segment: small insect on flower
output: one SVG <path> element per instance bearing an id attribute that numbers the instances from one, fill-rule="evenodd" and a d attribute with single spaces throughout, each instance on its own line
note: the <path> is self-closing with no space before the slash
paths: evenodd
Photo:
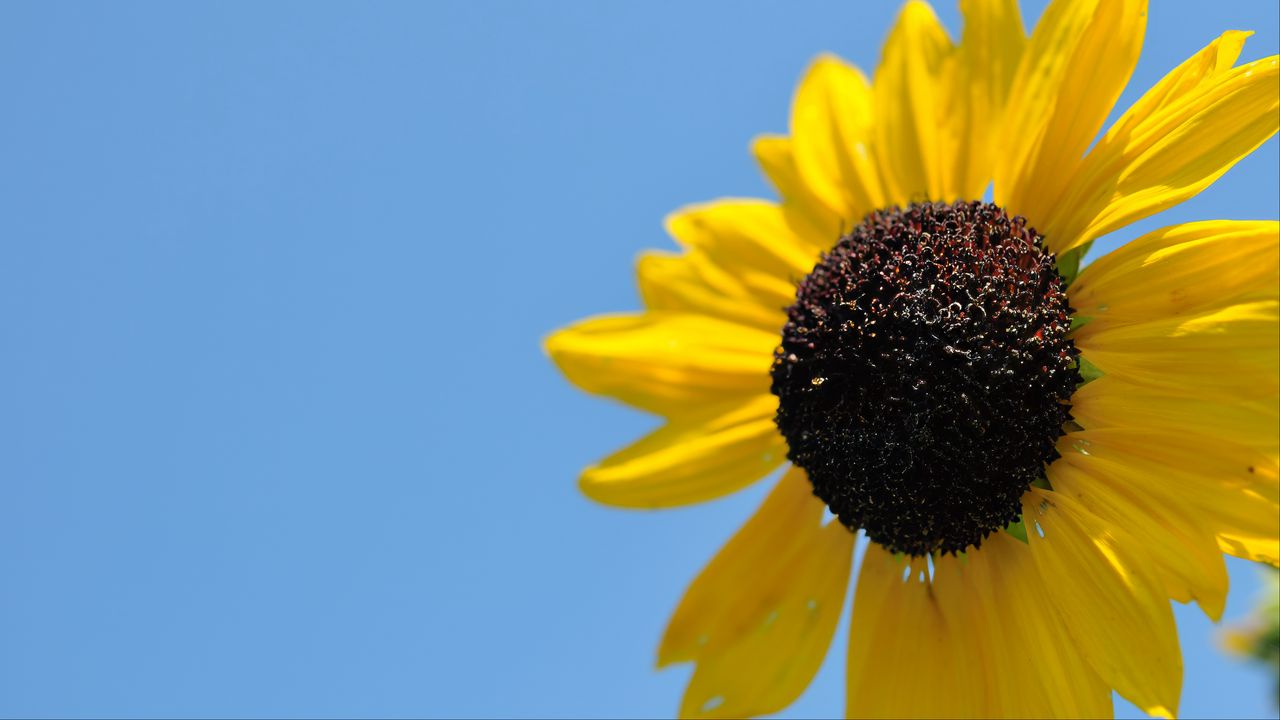
<path id="1" fill-rule="evenodd" d="M 798 697 L 820 667 L 843 610 L 858 532 L 868 539 L 854 591 L 847 669 L 847 715 L 854 717 L 1110 717 L 1113 689 L 1152 715 L 1175 715 L 1183 670 L 1170 601 L 1193 602 L 1218 620 L 1228 591 L 1223 553 L 1277 564 L 1280 548 L 1280 222 L 1218 220 L 1169 226 L 1144 235 L 1078 270 L 1093 240 L 1193 197 L 1277 132 L 1280 91 L 1277 57 L 1236 65 L 1248 32 L 1226 32 L 1167 74 L 1098 137 L 1138 58 L 1148 16 L 1145 0 L 1054 0 L 1028 38 L 1015 0 L 962 0 L 963 32 L 954 44 L 926 3 L 908 2 L 888 37 L 874 81 L 832 55 L 817 58 L 794 93 L 789 135 L 760 137 L 752 147 L 780 200 L 718 200 L 677 211 L 666 222 L 683 253 L 645 253 L 636 267 L 644 312 L 593 317 L 550 335 L 545 348 L 571 383 L 664 417 L 663 427 L 584 471 L 580 488 L 591 498 L 617 507 L 660 508 L 711 500 L 786 469 L 763 504 L 689 587 L 660 642 L 658 664 L 696 664 L 679 711 L 684 717 L 739 717 L 777 712 Z"/>

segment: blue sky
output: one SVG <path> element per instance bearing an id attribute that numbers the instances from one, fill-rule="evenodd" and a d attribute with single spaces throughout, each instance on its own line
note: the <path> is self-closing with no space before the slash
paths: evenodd
<path id="1" fill-rule="evenodd" d="M 653 419 L 571 390 L 541 353 L 538 340 L 554 327 L 591 313 L 637 307 L 630 262 L 643 247 L 670 247 L 659 226 L 664 213 L 694 200 L 769 193 L 746 149 L 755 133 L 784 131 L 791 88 L 811 56 L 829 49 L 871 69 L 897 4 L 852 2 L 455 2 L 6 3 L 0 6 L 0 235 L 4 246 L 0 525 L 0 714 L 26 716 L 673 715 L 688 669 L 652 670 L 656 640 L 683 587 L 760 500 L 763 486 L 711 504 L 664 513 L 614 511 L 588 503 L 574 488 L 577 470 L 654 425 Z M 1277 52 L 1275 2 L 1153 2 L 1145 51 L 1122 105 L 1225 28 L 1255 29 L 1245 60 Z M 1223 657 L 1214 647 L 1214 628 L 1193 608 L 1178 608 L 1186 666 L 1185 716 L 1273 716 L 1267 675 Z M 1274 139 L 1197 199 L 1107 241 L 1105 247 L 1157 225 L 1202 218 L 1276 218 L 1278 149 Z M 843 643 L 838 639 L 823 673 L 788 716 L 834 715 L 842 706 Z M 1251 566 L 1234 562 L 1228 619 L 1245 613 L 1258 585 Z M 938 13 L 958 29 L 953 4 Z"/>

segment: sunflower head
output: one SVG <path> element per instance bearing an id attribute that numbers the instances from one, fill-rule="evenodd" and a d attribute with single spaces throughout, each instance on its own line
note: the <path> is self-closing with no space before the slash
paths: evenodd
<path id="1" fill-rule="evenodd" d="M 1069 416 L 1067 402 L 1079 381 L 1075 348 L 1068 337 L 1071 321 L 1063 280 L 1036 232 L 994 205 L 978 202 L 916 204 L 873 213 L 834 246 L 799 284 L 772 368 L 772 392 L 780 399 L 776 422 L 788 445 L 788 459 L 807 471 L 816 494 L 846 526 L 895 552 L 918 556 L 934 552 L 955 553 L 979 546 L 983 538 L 1018 519 L 1022 495 L 1056 455 L 1055 445 Z"/>

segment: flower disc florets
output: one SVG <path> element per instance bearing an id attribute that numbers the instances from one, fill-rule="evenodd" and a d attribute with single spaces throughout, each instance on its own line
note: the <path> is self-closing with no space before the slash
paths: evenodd
<path id="1" fill-rule="evenodd" d="M 788 459 L 807 471 L 816 494 L 845 525 L 893 551 L 914 555 L 964 551 L 1020 516 L 1020 496 L 1056 456 L 1054 446 L 1070 413 L 1067 402 L 1080 380 L 1074 346 L 1067 336 L 1071 321 L 1065 285 L 1039 235 L 995 205 L 979 202 L 914 204 L 873 213 L 837 244 L 799 285 L 772 369 L 772 392 L 780 398 L 776 422 L 789 444 Z"/>

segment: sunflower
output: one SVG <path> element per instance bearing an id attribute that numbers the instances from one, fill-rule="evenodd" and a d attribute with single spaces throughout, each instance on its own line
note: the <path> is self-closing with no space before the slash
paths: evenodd
<path id="1" fill-rule="evenodd" d="M 1274 702 L 1280 707 L 1280 572 L 1275 568 L 1267 568 L 1262 580 L 1263 587 L 1251 616 L 1226 628 L 1220 637 L 1224 649 L 1233 654 L 1270 668 L 1272 674 Z"/>
<path id="2" fill-rule="evenodd" d="M 1146 0 L 1054 0 L 1028 38 L 1015 0 L 962 0 L 963 32 L 954 44 L 927 3 L 906 3 L 887 39 L 874 80 L 832 55 L 816 58 L 793 96 L 789 135 L 759 137 L 751 147 L 780 200 L 724 199 L 674 212 L 666 226 L 684 252 L 643 254 L 636 268 L 644 312 L 593 317 L 551 334 L 545 349 L 572 384 L 663 417 L 661 428 L 583 471 L 580 488 L 599 503 L 632 508 L 663 508 L 720 498 L 785 468 L 763 504 L 690 585 L 660 642 L 658 664 L 695 663 L 679 712 L 686 717 L 737 717 L 777 712 L 798 697 L 818 670 L 842 613 L 858 533 L 867 538 L 852 599 L 845 710 L 849 716 L 1110 717 L 1113 689 L 1152 715 L 1175 715 L 1183 677 L 1171 601 L 1195 602 L 1215 621 L 1222 613 L 1228 582 L 1222 553 L 1276 564 L 1280 554 L 1280 227 L 1276 221 L 1209 221 L 1170 226 L 1144 235 L 1078 270 L 1093 240 L 1193 197 L 1278 131 L 1277 57 L 1236 65 L 1246 32 L 1225 32 L 1172 71 L 1101 132 L 1139 57 L 1147 13 Z"/>

